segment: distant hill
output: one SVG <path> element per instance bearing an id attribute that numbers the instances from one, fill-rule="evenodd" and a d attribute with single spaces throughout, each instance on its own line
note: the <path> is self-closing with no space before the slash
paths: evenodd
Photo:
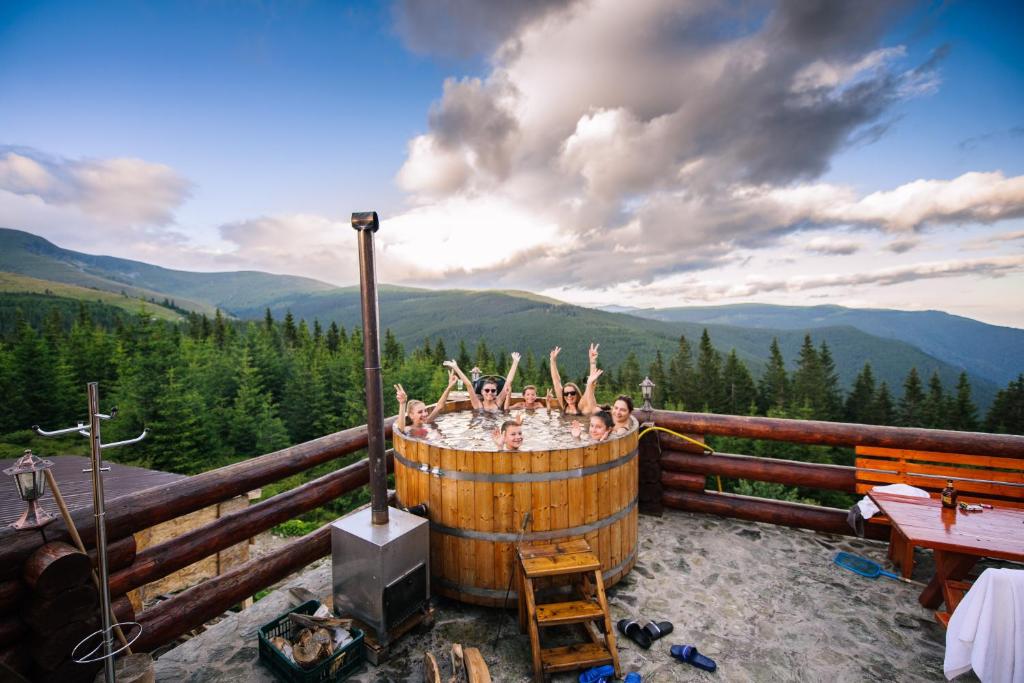
<path id="1" fill-rule="evenodd" d="M 0 293 L 15 294 L 40 294 L 45 297 L 77 300 L 88 302 L 96 302 L 118 308 L 133 314 L 143 311 L 156 318 L 175 321 L 183 319 L 179 313 L 157 303 L 131 298 L 122 294 L 117 294 L 107 291 L 39 279 L 0 271 Z M 31 298 L 31 301 L 45 302 L 46 298 Z M 17 301 L 17 297 L 8 298 L 12 301 Z"/>
<path id="2" fill-rule="evenodd" d="M 631 315 L 663 321 L 729 325 L 743 327 L 800 330 L 812 330 L 824 327 L 851 326 L 878 337 L 906 342 L 943 361 L 1003 386 L 1024 370 L 1024 330 L 986 324 L 975 320 L 938 311 L 901 311 L 885 309 L 855 309 L 832 305 L 796 307 L 761 304 L 739 304 L 725 306 L 633 309 Z"/>
<path id="3" fill-rule="evenodd" d="M 254 271 L 201 273 L 168 269 L 136 261 L 106 256 L 90 255 L 63 249 L 42 238 L 23 231 L 0 228 L 0 271 L 25 275 L 40 279 L 125 294 L 130 297 L 160 301 L 165 297 L 172 298 L 178 307 L 210 314 L 218 307 L 230 313 L 236 309 L 257 306 L 275 296 L 329 291 L 336 288 L 332 285 L 308 278 L 278 275 Z"/>
<path id="4" fill-rule="evenodd" d="M 758 305 L 680 309 L 618 309 L 614 312 L 585 308 L 526 292 L 510 291 L 431 290 L 383 285 L 379 287 L 381 320 L 408 349 L 422 344 L 424 338 L 442 339 L 453 356 L 460 338 L 472 349 L 483 338 L 492 350 L 533 351 L 539 362 L 555 344 L 565 347 L 560 365 L 577 376 L 584 371 L 586 343 L 600 341 L 603 361 L 615 367 L 633 350 L 645 371 L 659 349 L 667 362 L 677 349 L 679 335 L 685 334 L 695 349 L 703 327 L 707 327 L 716 347 L 726 354 L 733 347 L 757 377 L 766 363 L 771 338 L 778 337 L 784 356 L 792 370 L 806 329 L 811 331 L 816 344 L 826 341 L 832 350 L 843 386 L 849 386 L 865 361 L 871 361 L 877 379 L 887 381 L 897 396 L 909 367 L 916 366 L 925 380 L 936 371 L 947 388 L 953 387 L 962 368 L 968 371 L 979 407 L 986 408 L 996 391 L 1023 368 L 1024 331 L 997 327 L 937 312 L 861 311 L 834 306 L 805 309 Z M 177 307 L 209 314 L 218 308 L 238 318 L 259 319 L 269 307 L 278 318 L 288 310 L 305 320 L 336 321 L 349 328 L 361 324 L 358 288 L 340 288 L 312 279 L 251 271 L 208 273 L 173 270 L 125 259 L 83 254 L 61 248 L 28 232 L 0 228 L 0 271 L 37 279 L 30 286 L 55 291 L 59 283 L 87 290 L 64 294 L 80 298 L 98 290 L 113 293 L 120 301 L 172 299 Z"/>
<path id="5" fill-rule="evenodd" d="M 804 334 L 803 330 L 774 330 L 727 325 L 661 321 L 576 306 L 535 297 L 492 291 L 450 290 L 427 290 L 382 285 L 379 290 L 381 325 L 390 329 L 407 349 L 422 344 L 423 338 L 442 339 L 450 355 L 456 354 L 458 339 L 464 339 L 471 354 L 478 339 L 484 339 L 492 351 L 504 350 L 533 351 L 539 362 L 555 344 L 565 347 L 559 365 L 575 375 L 585 371 L 585 347 L 591 340 L 601 343 L 602 360 L 615 367 L 632 351 L 636 353 L 645 371 L 659 349 L 666 363 L 677 350 L 679 335 L 686 335 L 695 351 L 703 329 L 707 328 L 716 347 L 727 354 L 733 347 L 757 377 L 767 362 L 771 340 L 775 336 L 791 370 L 795 365 Z M 961 369 L 925 353 L 908 343 L 893 339 L 883 339 L 847 325 L 814 329 L 811 334 L 817 346 L 824 340 L 831 348 L 843 386 L 848 387 L 867 360 L 871 361 L 877 380 L 886 380 L 897 396 L 902 392 L 902 382 L 910 367 L 916 366 L 925 380 L 937 371 L 947 390 L 955 386 Z M 283 296 L 267 304 L 278 319 L 287 311 L 307 320 L 336 321 L 349 328 L 361 324 L 358 288 L 352 287 L 304 296 Z M 977 404 L 987 408 L 999 387 L 990 380 L 970 374 Z M 264 307 L 236 310 L 241 317 L 257 318 L 263 315 Z"/>

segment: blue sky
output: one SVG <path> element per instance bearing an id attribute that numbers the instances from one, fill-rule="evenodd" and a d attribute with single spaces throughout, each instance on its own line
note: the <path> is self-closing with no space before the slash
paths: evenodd
<path id="1" fill-rule="evenodd" d="M 194 270 L 262 269 L 351 284 L 356 276 L 349 213 L 376 208 L 384 220 L 378 243 L 385 281 L 431 287 L 518 287 L 579 303 L 660 306 L 760 302 L 939 309 L 1024 328 L 1024 80 L 1023 11 L 1018 3 L 875 3 L 672 2 L 668 0 L 476 3 L 404 0 L 394 3 L 276 2 L 11 2 L 0 5 L 0 225 L 36 232 L 64 247 Z"/>

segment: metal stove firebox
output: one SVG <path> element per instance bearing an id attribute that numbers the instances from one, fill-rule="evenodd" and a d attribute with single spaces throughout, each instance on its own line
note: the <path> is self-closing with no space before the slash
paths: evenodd
<path id="1" fill-rule="evenodd" d="M 332 569 L 334 604 L 339 614 L 354 617 L 374 630 L 378 642 L 383 646 L 389 643 L 391 633 L 409 617 L 423 610 L 429 602 L 429 525 L 428 520 L 394 508 L 389 509 L 389 524 L 371 524 L 371 508 L 365 508 L 336 521 L 332 526 Z"/>

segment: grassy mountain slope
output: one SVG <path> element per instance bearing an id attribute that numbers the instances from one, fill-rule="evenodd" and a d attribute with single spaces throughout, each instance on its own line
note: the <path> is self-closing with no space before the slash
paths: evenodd
<path id="1" fill-rule="evenodd" d="M 118 293 L 50 281 L 0 271 L 0 293 L 41 294 L 54 299 L 71 299 L 89 302 L 97 302 L 119 308 L 133 314 L 143 311 L 157 318 L 174 321 L 179 320 L 183 317 L 173 310 L 151 302 L 132 298 Z M 41 300 L 45 305 L 45 298 Z"/>
<path id="2" fill-rule="evenodd" d="M 723 306 L 632 310 L 631 315 L 666 321 L 732 325 L 746 327 L 801 330 L 842 325 L 848 325 L 878 337 L 901 340 L 917 347 L 923 351 L 952 365 L 964 368 L 970 373 L 1003 385 L 1012 380 L 1024 369 L 1024 330 L 986 324 L 975 320 L 938 311 L 902 311 L 883 309 L 854 309 L 831 305 L 795 307 L 760 304 L 740 304 Z"/>
<path id="3" fill-rule="evenodd" d="M 577 374 L 584 371 L 586 345 L 591 341 L 601 342 L 602 360 L 615 367 L 633 350 L 637 355 L 645 371 L 659 349 L 666 363 L 676 351 L 680 334 L 685 334 L 695 351 L 703 328 L 707 327 L 715 346 L 725 354 L 733 347 L 757 377 L 766 363 L 772 338 L 778 336 L 781 350 L 791 369 L 795 364 L 804 334 L 803 330 L 776 330 L 683 322 L 665 322 L 492 291 L 445 290 L 437 291 L 383 286 L 379 288 L 381 326 L 390 328 L 407 349 L 421 344 L 424 338 L 443 339 L 449 354 L 454 356 L 459 338 L 465 340 L 472 354 L 477 340 L 484 339 L 492 351 L 505 350 L 533 351 L 540 361 L 555 344 L 565 347 L 559 363 L 568 373 Z M 811 333 L 816 345 L 823 341 L 830 345 L 843 385 L 848 387 L 867 359 L 871 361 L 877 379 L 887 381 L 898 396 L 903 380 L 910 367 L 916 366 L 925 380 L 936 371 L 947 388 L 955 386 L 960 369 L 927 354 L 905 342 L 873 336 L 850 326 L 817 328 Z M 348 288 L 300 297 L 283 297 L 268 304 L 278 319 L 289 309 L 298 318 L 338 321 L 349 328 L 361 324 L 358 288 Z M 983 378 L 971 377 L 977 403 L 988 406 L 998 386 Z M 243 317 L 260 318 L 263 307 L 237 311 Z"/>
<path id="4" fill-rule="evenodd" d="M 235 309 L 262 305 L 264 301 L 283 294 L 301 294 L 334 290 L 333 286 L 313 279 L 251 271 L 203 273 L 168 269 L 136 261 L 106 256 L 89 255 L 60 248 L 46 240 L 26 232 L 0 228 L 0 270 L 48 280 L 126 294 L 131 297 L 160 300 L 166 296 L 173 299 L 178 306 L 199 312 L 212 313 L 216 307 L 232 313 Z"/>

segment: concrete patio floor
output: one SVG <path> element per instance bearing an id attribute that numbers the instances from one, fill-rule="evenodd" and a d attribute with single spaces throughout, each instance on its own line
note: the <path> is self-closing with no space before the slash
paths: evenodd
<path id="1" fill-rule="evenodd" d="M 694 681 L 942 681 L 945 632 L 916 600 L 922 588 L 888 579 L 869 580 L 839 568 L 831 560 L 838 549 L 848 551 L 885 563 L 886 546 L 881 543 L 698 514 L 669 511 L 662 518 L 640 516 L 638 561 L 632 573 L 608 591 L 614 619 L 643 617 L 673 622 L 676 630 L 645 651 L 624 638 L 618 644 L 623 672 L 640 671 L 647 682 Z M 431 630 L 403 637 L 390 660 L 377 668 L 367 664 L 348 680 L 362 682 L 421 682 L 423 651 L 434 652 L 447 680 L 449 647 L 456 642 L 480 648 L 495 682 L 531 681 L 529 638 L 518 631 L 514 612 L 474 607 L 436 598 L 436 622 Z M 330 593 L 330 565 L 327 558 L 286 580 L 280 589 L 160 657 L 156 663 L 157 681 L 170 683 L 273 682 L 271 672 L 258 662 L 255 631 L 297 602 L 287 588 L 300 585 L 323 599 Z M 671 644 L 690 643 L 719 663 L 713 675 L 674 660 L 667 654 Z M 930 553 L 919 551 L 915 579 L 926 580 L 932 572 Z M 577 673 L 557 675 L 553 681 L 576 681 Z"/>

